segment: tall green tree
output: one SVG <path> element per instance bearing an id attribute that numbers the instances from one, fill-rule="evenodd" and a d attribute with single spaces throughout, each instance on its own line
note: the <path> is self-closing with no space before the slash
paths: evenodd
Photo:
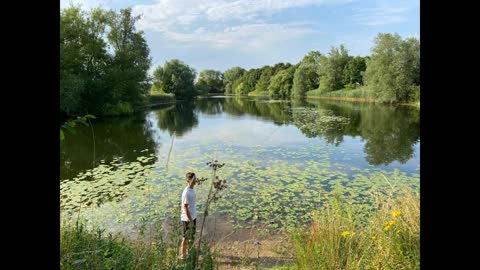
<path id="1" fill-rule="evenodd" d="M 366 63 L 365 58 L 360 56 L 355 56 L 357 57 L 352 57 L 348 62 L 344 69 L 343 74 L 343 79 L 345 84 L 357 84 L 363 85 L 363 75 L 366 69 Z"/>
<path id="2" fill-rule="evenodd" d="M 60 17 L 60 111 L 63 118 L 71 116 L 91 113 L 97 115 L 119 114 L 132 112 L 134 107 L 142 103 L 148 87 L 148 77 L 147 72 L 150 66 L 149 49 L 142 31 L 136 31 L 135 24 L 140 17 L 132 16 L 131 9 L 122 9 L 119 13 L 98 9 L 93 9 L 88 12 L 82 11 L 80 7 L 72 5 L 68 8 L 61 10 Z"/>
<path id="3" fill-rule="evenodd" d="M 291 91 L 293 86 L 293 82 L 295 71 L 295 66 L 291 66 L 287 69 L 281 70 L 276 74 L 272 77 L 270 83 L 268 87 L 269 95 L 271 96 L 278 97 L 276 96 L 283 97 L 290 97 L 291 95 Z"/>
<path id="4" fill-rule="evenodd" d="M 347 64 L 351 58 L 348 54 L 348 52 L 344 46 L 341 44 L 339 48 L 332 47 L 327 57 L 322 60 L 323 63 L 320 76 L 321 75 L 320 89 L 322 92 L 326 92 L 338 90 L 344 87 L 345 83 L 344 70 Z"/>
<path id="5" fill-rule="evenodd" d="M 255 86 L 255 91 L 267 91 L 269 86 L 271 77 L 274 75 L 274 71 L 273 68 L 267 65 L 267 66 L 262 67 L 261 72 L 261 74 Z"/>
<path id="6" fill-rule="evenodd" d="M 115 13 L 111 10 L 108 14 L 108 24 L 110 31 L 107 36 L 109 42 L 113 49 L 114 53 L 111 65 L 108 70 L 109 87 L 115 89 L 111 98 L 112 105 L 128 103 L 135 107 L 143 103 L 144 97 L 148 94 L 149 86 L 149 79 L 147 73 L 151 65 L 151 59 L 149 55 L 150 52 L 143 31 L 137 31 L 135 25 L 141 16 L 133 16 L 131 7 L 125 9 L 121 9 L 119 13 Z M 105 109 L 108 110 L 108 103 Z"/>
<path id="7" fill-rule="evenodd" d="M 322 59 L 325 57 L 318 51 L 310 51 L 297 65 L 295 70 L 291 95 L 297 97 L 303 97 L 307 91 L 313 90 L 318 88 L 320 80 L 320 73 L 322 65 Z"/>
<path id="8" fill-rule="evenodd" d="M 256 84 L 260 77 L 261 73 L 261 69 L 251 69 L 246 72 L 240 78 L 235 81 L 232 87 L 233 87 L 234 94 L 239 95 L 245 95 L 255 90 L 255 88 Z"/>
<path id="9" fill-rule="evenodd" d="M 225 88 L 225 94 L 234 94 L 233 91 L 233 85 L 235 81 L 242 77 L 246 70 L 240 67 L 234 67 L 226 70 L 223 75 Z"/>
<path id="10" fill-rule="evenodd" d="M 159 65 L 154 72 L 154 81 L 153 83 L 156 88 L 165 93 L 173 93 L 177 96 L 182 97 L 189 97 L 195 94 L 194 91 L 194 81 L 196 74 L 195 70 L 186 64 L 181 61 L 177 59 L 173 59 L 173 60 L 166 62 L 163 67 Z"/>
<path id="11" fill-rule="evenodd" d="M 385 102 L 397 102 L 408 101 L 414 98 L 416 89 L 419 89 L 418 84 L 420 80 L 420 45 L 418 39 L 414 38 L 409 38 L 404 40 L 397 34 L 383 33 L 379 33 L 374 40 L 375 45 L 372 50 L 371 58 L 367 63 L 367 68 L 365 72 L 365 83 L 374 93 L 376 98 Z"/>
<path id="12" fill-rule="evenodd" d="M 214 70 L 208 69 L 200 72 L 198 80 L 196 84 L 195 83 L 195 88 L 197 92 L 205 94 L 210 93 L 217 93 L 224 92 L 223 76 L 222 72 Z"/>

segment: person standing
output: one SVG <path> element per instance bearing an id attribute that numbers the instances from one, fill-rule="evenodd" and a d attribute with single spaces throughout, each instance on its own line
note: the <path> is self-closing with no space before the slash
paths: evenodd
<path id="1" fill-rule="evenodd" d="M 188 172 L 186 175 L 186 186 L 182 193 L 181 200 L 181 219 L 183 227 L 183 235 L 181 247 L 181 252 L 180 259 L 184 260 L 185 258 L 187 247 L 187 241 L 193 241 L 196 228 L 196 194 L 193 188 L 196 183 L 196 175 L 192 172 Z"/>

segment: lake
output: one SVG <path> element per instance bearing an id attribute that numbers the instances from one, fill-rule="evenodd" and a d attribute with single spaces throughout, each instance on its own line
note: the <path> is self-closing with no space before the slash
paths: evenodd
<path id="1" fill-rule="evenodd" d="M 265 224 L 274 229 L 308 222 L 311 211 L 320 206 L 334 191 L 355 204 L 370 205 L 374 192 L 381 192 L 391 185 L 404 184 L 420 190 L 420 124 L 419 109 L 411 106 L 394 106 L 377 104 L 317 99 L 295 100 L 277 100 L 255 97 L 214 96 L 162 106 L 126 117 L 95 119 L 91 127 L 77 126 L 75 134 L 66 133 L 66 138 L 61 145 L 60 162 L 61 213 L 81 213 L 90 219 L 120 226 L 134 225 L 148 218 L 176 218 L 179 214 L 180 195 L 184 187 L 185 172 L 194 171 L 198 177 L 212 177 L 210 169 L 205 163 L 214 159 L 226 164 L 216 174 L 228 182 L 223 196 L 214 206 L 211 213 L 229 220 L 239 228 L 248 224 Z M 204 184 L 197 187 L 197 213 L 201 213 L 209 186 Z"/>

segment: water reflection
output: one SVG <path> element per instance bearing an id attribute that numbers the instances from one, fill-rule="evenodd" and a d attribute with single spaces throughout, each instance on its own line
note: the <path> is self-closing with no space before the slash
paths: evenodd
<path id="1" fill-rule="evenodd" d="M 69 133 L 66 135 L 66 139 L 62 142 L 60 152 L 60 178 L 63 179 L 74 177 L 80 172 L 86 169 L 91 169 L 103 161 L 107 163 L 112 161 L 116 157 L 120 158 L 124 161 L 129 162 L 137 160 L 137 157 L 144 156 L 145 152 L 152 153 L 156 153 L 158 143 L 154 141 L 152 124 L 146 120 L 146 113 L 140 113 L 130 117 L 97 119 L 92 126 L 93 132 L 91 127 L 79 126 L 75 127 L 75 134 Z M 148 164 L 153 164 L 157 159 L 153 159 Z M 95 144 L 93 144 L 93 138 L 95 138 Z"/>
<path id="2" fill-rule="evenodd" d="M 147 113 L 139 113 L 130 117 L 98 119 L 94 124 L 95 150 L 95 165 L 101 160 L 108 162 L 115 157 L 121 157 L 126 161 L 132 161 L 143 154 L 140 150 L 145 150 L 151 153 L 157 153 L 161 142 L 154 136 L 163 136 L 154 133 L 158 129 L 172 137 L 181 138 L 199 126 L 199 122 L 205 121 L 214 117 L 217 125 L 234 125 L 238 118 L 251 117 L 274 123 L 278 127 L 289 125 L 296 127 L 306 138 L 318 138 L 338 147 L 345 143 L 345 136 L 354 138 L 359 137 L 363 142 L 364 159 L 371 165 L 387 165 L 397 161 L 404 164 L 414 156 L 415 146 L 420 140 L 420 129 L 419 110 L 413 107 L 401 106 L 391 106 L 369 103 L 357 103 L 317 99 L 297 100 L 272 100 L 248 97 L 199 98 L 195 101 L 183 102 L 156 108 L 150 114 L 155 121 L 147 121 Z M 89 127 L 79 127 L 76 134 L 69 134 L 61 146 L 61 179 L 69 178 L 81 171 L 92 167 L 93 155 L 92 133 Z M 279 132 L 274 135 L 279 140 L 287 135 Z M 249 132 L 234 131 L 240 136 L 248 136 Z M 259 121 L 251 120 L 253 125 L 263 125 Z M 164 138 L 163 142 L 170 145 L 170 138 Z M 213 136 L 208 129 L 205 136 Z M 156 159 L 149 162 L 155 163 Z"/>

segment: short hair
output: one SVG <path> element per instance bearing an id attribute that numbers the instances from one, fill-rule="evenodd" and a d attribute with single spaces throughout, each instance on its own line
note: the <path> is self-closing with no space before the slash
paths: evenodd
<path id="1" fill-rule="evenodd" d="M 196 178 L 195 173 L 191 172 L 187 172 L 186 175 L 186 177 L 187 181 L 191 181 L 191 180 Z"/>

